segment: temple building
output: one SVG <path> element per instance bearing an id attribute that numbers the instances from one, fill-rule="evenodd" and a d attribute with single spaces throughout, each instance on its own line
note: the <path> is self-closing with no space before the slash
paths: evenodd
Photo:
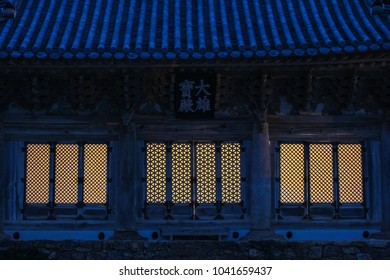
<path id="1" fill-rule="evenodd" d="M 17 240 L 78 238 L 100 240 L 122 236 L 152 240 L 173 240 L 177 238 L 213 238 L 220 240 L 260 239 L 264 236 L 277 235 L 290 240 L 364 240 L 375 234 L 390 235 L 390 1 L 306 0 L 118 0 L 0 1 L 0 235 Z"/>

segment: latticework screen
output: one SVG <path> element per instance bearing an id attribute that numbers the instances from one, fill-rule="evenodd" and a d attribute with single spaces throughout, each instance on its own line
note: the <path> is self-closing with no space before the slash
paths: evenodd
<path id="1" fill-rule="evenodd" d="M 79 148 L 77 144 L 57 144 L 55 150 L 55 203 L 60 204 L 76 204 L 78 201 L 78 164 Z"/>
<path id="2" fill-rule="evenodd" d="M 216 153 L 215 148 L 215 144 L 209 143 L 196 144 L 196 164 L 197 198 L 197 203 L 216 203 L 216 161 L 215 157 Z"/>
<path id="3" fill-rule="evenodd" d="M 310 144 L 309 147 L 310 159 L 309 157 L 310 191 L 310 203 L 331 203 L 334 201 L 333 190 L 333 153 L 332 144 Z"/>
<path id="4" fill-rule="evenodd" d="M 221 146 L 221 170 L 222 192 L 222 203 L 237 203 L 241 202 L 241 147 L 240 143 L 223 143 Z"/>
<path id="5" fill-rule="evenodd" d="M 305 188 L 304 179 L 305 175 L 304 152 L 304 144 L 281 144 L 280 147 L 280 203 L 303 203 L 305 200 Z"/>
<path id="6" fill-rule="evenodd" d="M 165 203 L 166 199 L 166 145 L 163 143 L 148 143 L 146 147 L 147 159 L 147 180 L 146 201 L 149 203 Z"/>
<path id="7" fill-rule="evenodd" d="M 192 168 L 191 167 L 192 163 L 192 159 L 191 155 L 192 151 L 191 148 L 191 144 L 187 143 L 176 143 L 172 145 L 172 203 L 191 203 L 192 172 Z"/>
<path id="8" fill-rule="evenodd" d="M 26 203 L 31 204 L 37 203 L 40 204 L 45 204 L 49 202 L 49 195 L 50 173 L 50 144 L 28 144 L 27 147 L 26 175 Z"/>
<path id="9" fill-rule="evenodd" d="M 363 203 L 363 196 L 362 153 L 361 144 L 339 144 L 338 147 L 338 156 L 339 188 L 339 199 L 341 203 Z"/>
<path id="10" fill-rule="evenodd" d="M 106 203 L 107 197 L 107 156 L 108 148 L 106 144 L 84 144 L 84 190 L 83 203 L 99 203 L 103 204 Z"/>

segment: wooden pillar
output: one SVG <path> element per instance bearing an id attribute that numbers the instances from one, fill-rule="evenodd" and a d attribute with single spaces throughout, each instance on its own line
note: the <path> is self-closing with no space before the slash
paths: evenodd
<path id="1" fill-rule="evenodd" d="M 390 232 L 390 174 L 389 170 L 390 162 L 390 125 L 389 121 L 385 121 L 382 125 L 381 142 L 381 155 L 382 189 L 382 212 L 383 222 L 382 227 L 385 232 Z"/>
<path id="2" fill-rule="evenodd" d="M 4 210 L 3 208 L 5 204 L 4 201 L 5 190 L 4 189 L 7 184 L 4 182 L 5 176 L 4 177 L 5 167 L 5 160 L 4 155 L 5 157 L 4 142 L 4 131 L 3 122 L 0 115 L 0 240 L 6 238 L 6 236 L 3 231 L 2 227 L 2 223 Z"/>
<path id="3" fill-rule="evenodd" d="M 253 128 L 252 141 L 251 178 L 250 183 L 250 207 L 251 231 L 265 230 L 270 230 L 271 206 L 271 171 L 269 137 L 268 124 L 266 121 L 260 128 L 256 123 Z"/>
<path id="4" fill-rule="evenodd" d="M 131 123 L 126 126 L 124 126 L 120 134 L 119 143 L 117 153 L 117 157 L 119 161 L 119 179 L 114 192 L 114 202 L 113 209 L 115 212 L 115 233 L 114 237 L 129 239 L 138 237 L 136 230 L 137 214 L 139 207 L 138 207 L 136 182 L 137 168 L 137 149 L 135 125 Z"/>

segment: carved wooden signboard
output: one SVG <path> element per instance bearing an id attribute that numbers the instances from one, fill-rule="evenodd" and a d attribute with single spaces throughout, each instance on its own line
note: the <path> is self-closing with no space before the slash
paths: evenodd
<path id="1" fill-rule="evenodd" d="M 200 73 L 185 72 L 175 74 L 175 114 L 177 118 L 212 118 L 214 114 L 216 87 L 216 74 L 213 72 L 204 72 Z"/>

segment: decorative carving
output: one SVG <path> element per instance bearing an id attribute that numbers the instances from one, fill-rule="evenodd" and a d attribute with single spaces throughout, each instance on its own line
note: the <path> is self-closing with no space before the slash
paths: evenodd
<path id="1" fill-rule="evenodd" d="M 274 70 L 265 72 L 251 71 L 242 72 L 227 70 L 219 72 L 215 117 L 248 116 L 253 115 L 260 125 L 264 122 L 269 114 L 294 115 L 302 114 L 319 115 L 364 114 L 382 114 L 390 109 L 390 82 L 386 75 L 386 68 L 382 71 L 368 71 L 358 68 L 349 69 L 343 68 L 319 70 L 314 68 L 307 72 Z M 101 72 L 93 69 L 72 71 L 54 70 L 44 70 L 22 77 L 19 72 L 2 71 L 0 86 L 0 110 L 6 114 L 19 114 L 92 115 L 121 115 L 127 124 L 133 113 L 153 115 L 173 115 L 172 72 L 158 69 L 146 70 L 140 73 L 132 72 L 126 69 Z"/>
<path id="2" fill-rule="evenodd" d="M 127 110 L 125 110 L 121 113 L 123 125 L 126 127 L 128 127 L 128 126 L 132 120 L 133 116 L 134 116 L 136 104 L 134 104 L 132 108 Z"/>
<path id="3" fill-rule="evenodd" d="M 323 103 L 318 100 L 318 96 L 316 92 L 315 85 L 315 80 L 316 78 L 313 73 L 311 69 L 307 75 L 306 84 L 307 82 L 306 89 L 306 105 L 304 109 L 300 110 L 299 109 L 299 114 L 302 115 L 322 115 L 324 108 L 325 107 Z"/>
<path id="4" fill-rule="evenodd" d="M 57 98 L 56 102 L 52 104 L 48 112 L 48 113 L 52 114 L 61 115 L 73 115 L 75 112 L 72 107 L 72 104 L 69 102 L 67 97 L 62 95 L 58 95 Z"/>
<path id="5" fill-rule="evenodd" d="M 249 108 L 253 114 L 254 118 L 257 123 L 257 127 L 259 130 L 263 130 L 264 124 L 266 122 L 267 114 L 268 107 L 272 93 L 272 81 L 270 76 L 264 73 L 259 80 L 259 83 L 252 83 L 249 96 Z M 257 81 L 257 79 L 254 80 Z"/>
<path id="6" fill-rule="evenodd" d="M 142 92 L 140 104 L 139 109 L 139 113 L 149 115 L 164 115 L 170 107 L 170 95 L 169 91 L 170 83 L 170 79 L 160 72 L 152 71 L 152 72 L 143 74 L 142 85 Z"/>
<path id="7" fill-rule="evenodd" d="M 251 103 L 250 100 L 254 90 L 256 81 L 255 79 L 250 79 L 250 75 L 241 74 L 239 75 L 226 74 L 220 78 L 220 86 L 219 90 L 220 92 L 218 108 L 220 109 L 216 113 L 216 115 L 225 116 L 236 116 L 247 115 L 251 113 L 249 107 Z"/>
<path id="8" fill-rule="evenodd" d="M 77 113 L 80 115 L 86 115 L 90 114 L 90 113 L 89 109 L 88 111 L 85 104 L 84 85 L 84 77 L 83 75 L 79 75 L 78 78 L 78 106 Z"/>
<path id="9" fill-rule="evenodd" d="M 32 110 L 34 113 L 43 114 L 42 106 L 41 105 L 39 96 L 38 85 L 38 79 L 35 77 L 33 77 L 31 81 L 31 96 Z"/>

